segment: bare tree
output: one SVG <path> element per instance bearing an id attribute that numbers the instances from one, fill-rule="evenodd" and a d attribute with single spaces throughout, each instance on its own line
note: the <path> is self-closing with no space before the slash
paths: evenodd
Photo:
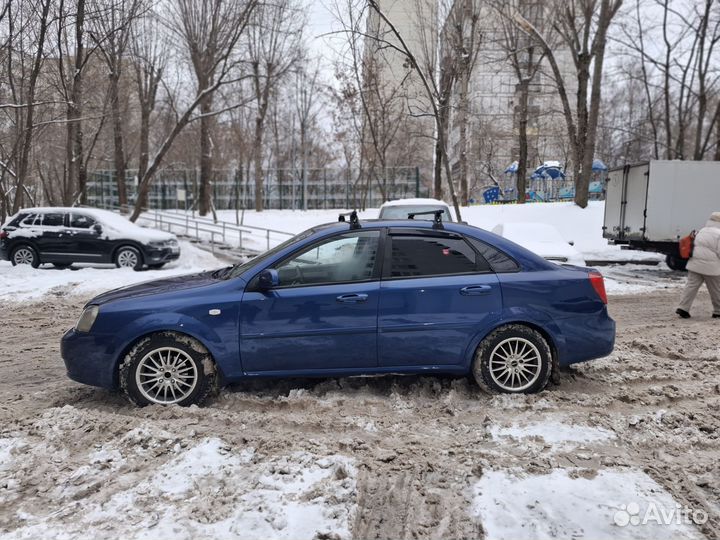
<path id="1" fill-rule="evenodd" d="M 140 113 L 140 123 L 138 147 L 138 166 L 137 179 L 143 178 L 148 169 L 150 148 L 150 120 L 157 103 L 158 92 L 168 61 L 168 42 L 164 37 L 163 28 L 156 13 L 151 11 L 143 14 L 132 28 L 130 47 L 132 55 L 138 104 Z M 142 200 L 137 200 L 136 205 L 142 208 L 147 205 L 146 191 Z"/>
<path id="2" fill-rule="evenodd" d="M 518 128 L 518 165 L 516 173 L 517 183 L 517 203 L 525 203 L 526 186 L 528 167 L 528 131 L 530 87 L 542 65 L 546 52 L 518 26 L 513 18 L 514 13 L 519 12 L 538 29 L 544 28 L 543 12 L 537 3 L 529 3 L 525 0 L 510 0 L 506 2 L 495 2 L 493 6 L 500 16 L 501 35 L 499 44 L 506 56 L 506 60 L 511 66 L 517 81 L 516 93 L 517 101 L 515 118 Z"/>
<path id="3" fill-rule="evenodd" d="M 582 208 L 587 206 L 589 185 L 591 177 L 600 108 L 604 59 L 609 27 L 622 4 L 622 0 L 568 0 L 556 2 L 548 16 L 553 17 L 553 24 L 549 30 L 558 35 L 571 52 L 575 72 L 573 80 L 567 80 L 560 67 L 556 51 L 551 45 L 551 39 L 519 12 L 515 12 L 514 19 L 518 25 L 534 39 L 548 59 L 562 105 L 571 145 L 574 178 L 576 188 L 575 203 Z M 577 88 L 575 112 L 572 108 L 567 89 L 573 86 Z"/>
<path id="4" fill-rule="evenodd" d="M 380 6 L 376 0 L 368 0 L 368 6 L 374 11 L 390 33 L 390 39 L 379 36 L 366 36 L 366 39 L 373 39 L 381 41 L 389 48 L 394 50 L 404 56 L 409 66 L 417 76 L 430 110 L 425 112 L 435 120 L 435 132 L 447 179 L 447 183 L 458 220 L 461 220 L 460 206 L 456 193 L 453 180 L 453 175 L 448 158 L 446 130 L 446 124 L 441 109 L 441 100 L 443 95 L 440 88 L 436 69 L 434 40 L 430 38 L 421 39 L 423 46 L 423 58 L 418 58 L 401 33 Z M 420 20 L 417 29 L 421 34 L 436 32 L 437 25 L 425 25 Z"/>
<path id="5" fill-rule="evenodd" d="M 303 191 L 302 197 L 304 210 L 307 210 L 308 157 L 309 147 L 309 131 L 319 112 L 317 106 L 321 91 L 319 78 L 320 72 L 320 65 L 316 62 L 314 66 L 310 67 L 307 62 L 302 62 L 296 71 L 295 89 L 296 109 L 300 133 L 300 145 L 302 169 Z"/>
<path id="6" fill-rule="evenodd" d="M 174 18 L 167 24 L 176 35 L 181 37 L 191 57 L 204 62 L 211 55 L 213 59 L 200 74 L 208 75 L 197 79 L 198 86 L 194 99 L 176 119 L 169 133 L 165 138 L 138 184 L 138 200 L 145 201 L 151 182 L 163 159 L 172 146 L 175 139 L 191 121 L 200 120 L 202 133 L 202 121 L 243 104 L 242 102 L 217 110 L 208 109 L 207 104 L 221 86 L 235 82 L 243 78 L 243 74 L 237 71 L 241 61 L 238 55 L 238 45 L 246 30 L 251 14 L 258 4 L 257 0 L 214 1 L 204 0 L 182 0 L 173 6 Z M 222 39 L 211 39 L 214 49 L 203 54 L 193 48 L 206 41 L 205 33 L 210 27 L 201 26 L 196 17 L 211 22 L 218 18 L 224 19 L 221 26 L 218 20 L 212 23 L 223 27 Z M 210 209 L 210 184 L 206 177 L 206 184 L 201 186 L 201 200 L 205 200 L 205 213 Z M 201 152 L 201 160 L 205 159 L 208 167 L 209 144 L 209 127 L 206 125 L 208 139 L 206 153 Z M 130 219 L 134 221 L 138 218 L 143 208 L 137 204 Z M 199 107 L 200 115 L 193 115 Z"/>
<path id="7" fill-rule="evenodd" d="M 460 200 L 462 205 L 467 206 L 469 197 L 468 182 L 468 128 L 470 113 L 469 84 L 482 42 L 480 22 L 485 0 L 455 0 L 450 8 L 442 36 L 444 40 L 443 45 L 447 47 L 451 65 L 441 75 L 449 76 L 446 87 L 441 79 L 439 89 L 442 106 L 449 97 L 453 79 L 457 90 L 458 97 L 455 118 L 459 133 L 458 145 L 459 149 L 458 161 L 459 165 Z M 447 120 L 442 124 L 447 126 Z"/>
<path id="8" fill-rule="evenodd" d="M 113 159 L 119 202 L 122 207 L 127 204 L 126 174 L 127 160 L 124 145 L 123 128 L 125 123 L 120 101 L 120 83 L 123 70 L 123 66 L 133 25 L 142 8 L 140 0 L 94 0 L 98 13 L 91 19 L 89 35 L 94 42 L 108 68 L 108 87 L 114 150 Z"/>
<path id="9" fill-rule="evenodd" d="M 7 82 L 12 103 L 9 110 L 15 135 L 9 157 L 4 151 L 0 165 L 0 190 L 1 200 L 0 218 L 4 219 L 6 211 L 11 207 L 14 214 L 23 206 L 26 189 L 25 183 L 28 176 L 35 126 L 36 91 L 46 52 L 45 45 L 49 28 L 51 0 L 40 0 L 28 5 L 15 7 L 11 2 L 5 3 L 0 14 L 0 22 L 7 22 L 7 32 L 4 47 L 6 56 Z M 12 189 L 5 191 L 5 177 L 10 177 L 13 185 Z M 25 65 L 25 55 L 31 56 L 31 63 L 28 70 Z M 9 199 L 10 192 L 15 194 L 11 205 Z"/>
<path id="10" fill-rule="evenodd" d="M 262 4 L 254 13 L 252 23 L 249 27 L 248 52 L 256 103 L 256 111 L 254 137 L 254 153 L 255 210 L 262 211 L 264 203 L 264 183 L 263 170 L 265 121 L 272 94 L 279 82 L 301 57 L 302 51 L 301 45 L 304 20 L 299 6 L 292 0 L 276 0 L 275 2 Z"/>

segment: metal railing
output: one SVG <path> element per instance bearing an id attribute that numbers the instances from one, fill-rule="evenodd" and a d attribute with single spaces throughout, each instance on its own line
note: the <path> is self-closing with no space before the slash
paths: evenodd
<path id="1" fill-rule="evenodd" d="M 149 210 L 141 214 L 139 220 L 152 223 L 155 228 L 178 234 L 183 234 L 198 241 L 209 240 L 211 250 L 214 254 L 216 246 L 222 245 L 236 247 L 239 251 L 250 254 L 256 254 L 269 249 L 293 236 L 293 233 L 251 225 L 238 225 L 228 222 L 200 216 L 193 216 L 183 211 Z M 132 207 L 121 207 L 105 204 L 100 206 L 108 210 L 115 211 L 132 212 Z"/>

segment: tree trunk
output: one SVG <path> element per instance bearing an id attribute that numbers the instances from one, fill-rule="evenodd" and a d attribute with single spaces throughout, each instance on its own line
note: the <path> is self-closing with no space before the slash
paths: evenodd
<path id="1" fill-rule="evenodd" d="M 442 183 L 442 150 L 440 146 L 440 141 L 436 139 L 435 146 L 435 158 L 433 174 L 434 198 L 442 200 L 443 196 Z"/>
<path id="2" fill-rule="evenodd" d="M 264 200 L 263 197 L 264 184 L 263 180 L 262 159 L 263 155 L 262 150 L 263 128 L 263 119 L 259 110 L 255 120 L 254 149 L 254 165 L 255 199 L 255 208 L 258 212 L 263 211 Z"/>
<path id="3" fill-rule="evenodd" d="M 149 132 L 150 112 L 145 105 L 141 105 L 140 133 L 139 136 L 139 149 L 138 172 L 137 176 L 138 182 L 144 177 L 148 167 L 149 159 Z M 148 204 L 147 190 L 145 190 L 141 197 L 139 191 L 136 195 L 136 206 L 145 209 Z"/>
<path id="4" fill-rule="evenodd" d="M 530 79 L 525 79 L 519 83 L 520 100 L 518 124 L 519 141 L 519 149 L 518 164 L 516 176 L 517 180 L 517 202 L 521 204 L 525 203 L 527 170 L 528 152 L 528 139 L 527 135 L 528 115 L 529 87 Z"/>
<path id="5" fill-rule="evenodd" d="M 112 122 L 114 149 L 114 161 L 115 175 L 118 193 L 119 205 L 122 207 L 127 205 L 128 201 L 126 183 L 126 163 L 124 149 L 122 129 L 123 125 L 119 99 L 119 66 L 115 65 L 115 72 L 110 75 L 110 96 L 112 116 Z"/>
<path id="6" fill-rule="evenodd" d="M 211 207 L 212 187 L 212 149 L 211 132 L 212 116 L 203 116 L 210 113 L 212 108 L 212 96 L 208 96 L 201 101 L 200 106 L 201 117 L 200 120 L 200 161 L 199 214 L 203 216 L 207 215 L 210 211 Z"/>
<path id="7" fill-rule="evenodd" d="M 77 0 L 77 8 L 75 30 L 75 56 L 66 112 L 67 118 L 67 138 L 66 145 L 67 179 L 66 191 L 63 195 L 63 204 L 68 206 L 74 204 L 78 199 L 84 204 L 86 187 L 85 179 L 81 173 L 83 160 L 82 128 L 81 115 L 82 85 L 82 70 L 84 62 L 84 47 L 83 42 L 85 11 L 85 0 Z"/>
<path id="8" fill-rule="evenodd" d="M 468 85 L 470 74 L 469 69 L 464 69 L 461 75 L 459 83 L 458 119 L 459 129 L 459 146 L 460 150 L 459 159 L 459 174 L 461 206 L 467 206 L 469 198 L 467 152 L 467 128 L 469 112 Z"/>

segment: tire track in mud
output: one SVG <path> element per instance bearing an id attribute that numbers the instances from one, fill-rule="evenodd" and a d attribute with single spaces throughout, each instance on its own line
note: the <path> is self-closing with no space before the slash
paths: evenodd
<path id="1" fill-rule="evenodd" d="M 269 381 L 250 381 L 225 390 L 205 408 L 133 408 L 119 394 L 81 386 L 67 380 L 59 353 L 59 338 L 75 321 L 84 302 L 68 296 L 5 309 L 6 340 L 0 358 L 0 437 L 22 436 L 32 445 L 51 445 L 62 459 L 43 472 L 30 470 L 0 515 L 0 530 L 12 527 L 12 518 L 21 506 L 54 513 L 60 510 L 40 487 L 50 490 L 70 472 L 83 466 L 83 448 L 110 445 L 140 427 L 173 433 L 173 444 L 191 445 L 201 437 L 217 436 L 234 448 L 252 447 L 267 457 L 303 450 L 319 455 L 341 454 L 354 458 L 357 469 L 357 506 L 351 535 L 356 538 L 481 538 L 483 526 L 470 516 L 471 488 L 485 469 L 519 468 L 529 474 L 544 474 L 556 468 L 576 468 L 585 475 L 606 467 L 634 467 L 646 472 L 671 493 L 677 502 L 706 510 L 710 518 L 701 530 L 709 538 L 720 537 L 720 412 L 720 321 L 710 319 L 707 295 L 701 294 L 692 320 L 679 322 L 673 313 L 676 292 L 610 298 L 610 311 L 619 324 L 616 351 L 607 359 L 577 365 L 562 372 L 559 385 L 532 396 L 489 396 L 468 379 L 448 377 L 402 377 Z M 517 439 L 492 437 L 492 428 L 550 422 L 604 429 L 616 435 L 612 441 L 593 441 L 569 447 L 554 447 L 542 438 Z M 153 450 L 147 464 L 135 466 L 158 468 L 170 458 L 164 445 Z M 48 432 L 46 413 L 77 419 Z M 90 484 L 78 493 L 78 501 L 92 500 L 99 487 Z"/>

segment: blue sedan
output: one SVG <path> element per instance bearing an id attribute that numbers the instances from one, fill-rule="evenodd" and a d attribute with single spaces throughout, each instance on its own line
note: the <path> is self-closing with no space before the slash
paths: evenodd
<path id="1" fill-rule="evenodd" d="M 593 269 L 551 263 L 508 240 L 467 224 L 412 220 L 360 220 L 354 219 L 314 227 L 248 262 L 220 270 L 150 282 L 101 294 L 87 304 L 76 326 L 62 337 L 62 354 L 70 379 L 91 385 L 123 390 L 136 405 L 201 403 L 219 385 L 256 377 L 326 377 L 376 374 L 472 374 L 479 384 L 495 392 L 530 393 L 544 389 L 553 371 L 563 366 L 609 355 L 614 345 L 615 323 L 608 315 L 603 277 Z"/>

